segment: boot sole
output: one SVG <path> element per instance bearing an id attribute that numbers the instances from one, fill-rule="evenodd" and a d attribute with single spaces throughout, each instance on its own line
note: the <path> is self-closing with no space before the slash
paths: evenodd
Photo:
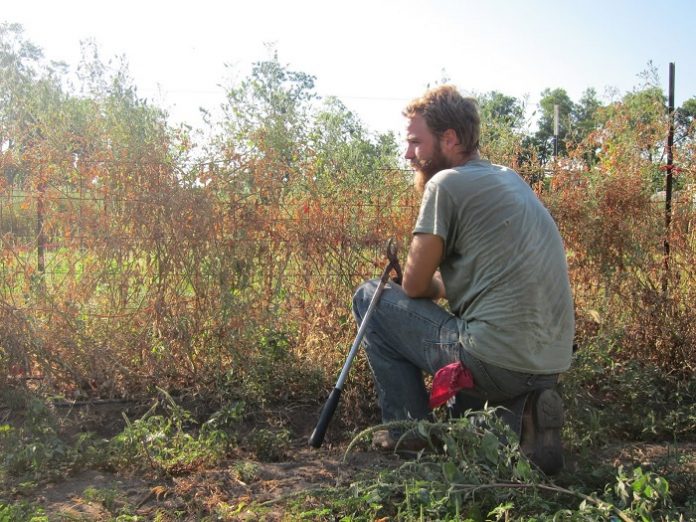
<path id="1" fill-rule="evenodd" d="M 561 436 L 561 429 L 564 423 L 564 411 L 562 398 L 555 390 L 547 389 L 542 391 L 534 398 L 533 407 L 533 416 L 535 428 L 535 439 L 534 450 L 531 460 L 545 473 L 549 475 L 557 473 L 563 468 L 564 464 Z"/>

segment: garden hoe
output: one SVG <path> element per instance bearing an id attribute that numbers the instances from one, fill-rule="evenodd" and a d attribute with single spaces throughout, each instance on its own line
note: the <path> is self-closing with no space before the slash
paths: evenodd
<path id="1" fill-rule="evenodd" d="M 345 380 L 364 335 L 370 318 L 388 281 L 392 268 L 397 272 L 395 281 L 400 283 L 402 276 L 401 268 L 398 261 L 394 241 L 390 239 L 387 246 L 387 257 L 389 262 L 382 274 L 378 287 L 371 300 L 349 353 L 335 386 L 328 398 L 321 412 L 319 420 L 309 439 L 309 445 L 318 449 L 322 444 L 329 423 L 332 418 L 338 404 Z"/>

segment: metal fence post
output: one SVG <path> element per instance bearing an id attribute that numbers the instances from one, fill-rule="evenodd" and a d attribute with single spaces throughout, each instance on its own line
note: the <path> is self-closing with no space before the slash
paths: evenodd
<path id="1" fill-rule="evenodd" d="M 675 63 L 671 62 L 669 65 L 669 81 L 668 114 L 669 124 L 667 144 L 667 157 L 666 176 L 665 199 L 665 228 L 664 251 L 664 274 L 662 284 L 663 293 L 666 295 L 668 288 L 669 262 L 670 254 L 670 232 L 672 212 L 673 156 L 674 116 Z"/>

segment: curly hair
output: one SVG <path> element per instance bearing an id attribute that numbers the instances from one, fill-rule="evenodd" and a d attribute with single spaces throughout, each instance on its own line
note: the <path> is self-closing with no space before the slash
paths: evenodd
<path id="1" fill-rule="evenodd" d="M 464 153 L 472 153 L 479 148 L 480 132 L 480 118 L 478 102 L 473 98 L 462 96 L 453 85 L 443 85 L 428 90 L 422 96 L 411 101 L 401 113 L 409 119 L 416 115 L 421 115 L 432 132 L 439 137 L 448 129 L 453 129 L 459 139 Z"/>

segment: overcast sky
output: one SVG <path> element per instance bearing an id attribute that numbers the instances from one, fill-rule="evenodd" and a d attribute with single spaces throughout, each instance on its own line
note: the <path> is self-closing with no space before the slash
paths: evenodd
<path id="1" fill-rule="evenodd" d="M 274 42 L 281 64 L 316 76 L 318 94 L 338 96 L 372 130 L 402 132 L 403 122 L 399 112 L 406 102 L 445 76 L 469 94 L 495 90 L 520 98 L 528 97 L 529 107 L 534 108 L 544 87 L 563 87 L 576 102 L 587 87 L 594 87 L 602 99 L 613 90 L 622 94 L 640 85 L 639 75 L 652 60 L 667 91 L 668 62 L 676 62 L 676 105 L 696 95 L 696 0 L 519 0 L 419 0 L 376 0 L 324 1 L 300 0 L 198 1 L 122 0 L 112 3 L 93 0 L 5 0 L 0 11 L 0 21 L 21 23 L 28 39 L 43 49 L 46 57 L 76 66 L 80 57 L 80 40 L 95 39 L 103 59 L 124 54 L 140 95 L 168 110 L 173 120 L 200 126 L 199 106 L 214 110 L 223 100 L 221 84 L 246 76 L 252 63 L 270 57 L 265 44 Z"/>

